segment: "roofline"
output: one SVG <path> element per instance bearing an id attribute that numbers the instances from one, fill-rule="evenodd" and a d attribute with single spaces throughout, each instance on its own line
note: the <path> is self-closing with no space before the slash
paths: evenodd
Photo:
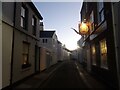
<path id="1" fill-rule="evenodd" d="M 43 18 L 40 13 L 39 13 L 37 9 L 33 3 L 34 2 L 26 2 L 30 5 L 29 6 L 33 7 L 31 8 L 35 10 L 34 11 L 36 14 L 40 19 L 41 20 L 43 20 Z"/>

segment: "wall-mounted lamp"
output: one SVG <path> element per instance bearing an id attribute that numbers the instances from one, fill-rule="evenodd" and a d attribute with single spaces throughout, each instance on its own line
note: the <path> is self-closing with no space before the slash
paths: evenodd
<path id="1" fill-rule="evenodd" d="M 73 28 L 70 29 L 72 29 L 78 34 L 83 35 L 87 35 L 89 32 L 89 26 L 86 21 L 86 19 L 84 19 L 84 21 L 82 23 L 78 24 L 78 26 L 79 32 Z"/>

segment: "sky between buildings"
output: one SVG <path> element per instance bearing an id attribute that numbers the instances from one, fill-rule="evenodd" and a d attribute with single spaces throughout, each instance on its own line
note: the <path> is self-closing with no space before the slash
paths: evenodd
<path id="1" fill-rule="evenodd" d="M 80 2 L 34 2 L 35 5 L 39 11 L 42 16 L 43 16 L 44 30 L 55 30 L 58 37 L 58 39 L 61 43 L 65 44 L 66 48 L 71 49 L 69 50 L 73 50 L 77 48 L 77 42 L 80 38 L 81 36 L 75 33 L 71 28 L 71 27 L 76 29 L 77 31 L 78 29 L 78 24 L 80 20 L 80 12 L 82 3 Z"/>

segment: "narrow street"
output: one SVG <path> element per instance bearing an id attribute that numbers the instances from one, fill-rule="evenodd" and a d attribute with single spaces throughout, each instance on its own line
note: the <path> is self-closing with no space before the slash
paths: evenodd
<path id="1" fill-rule="evenodd" d="M 53 73 L 52 74 L 48 79 L 49 80 L 47 80 L 38 87 L 41 88 L 100 88 L 104 89 L 102 88 L 106 89 L 108 87 L 106 87 L 99 82 L 98 82 L 94 79 L 88 75 L 89 76 L 85 77 L 86 76 L 84 75 L 89 73 L 84 73 L 81 69 L 80 71 L 80 67 L 78 67 L 77 63 L 73 61 L 67 61 L 65 62 Z M 88 81 L 91 80 L 90 82 Z M 93 85 L 91 84 L 94 83 Z"/>

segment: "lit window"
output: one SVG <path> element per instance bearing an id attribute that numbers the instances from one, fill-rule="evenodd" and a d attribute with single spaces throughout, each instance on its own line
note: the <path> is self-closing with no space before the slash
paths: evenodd
<path id="1" fill-rule="evenodd" d="M 106 39 L 102 40 L 100 42 L 100 48 L 101 60 L 101 67 L 107 69 L 108 69 L 107 60 L 107 48 Z"/>
<path id="2" fill-rule="evenodd" d="M 23 54 L 22 65 L 22 69 L 26 68 L 32 65 L 29 64 L 29 59 L 28 61 L 29 57 L 28 59 L 29 55 L 29 43 L 25 42 L 23 42 L 23 52 L 22 56 Z"/>
<path id="3" fill-rule="evenodd" d="M 95 65 L 96 65 L 96 52 L 95 45 L 93 45 L 92 48 L 92 64 Z"/>

